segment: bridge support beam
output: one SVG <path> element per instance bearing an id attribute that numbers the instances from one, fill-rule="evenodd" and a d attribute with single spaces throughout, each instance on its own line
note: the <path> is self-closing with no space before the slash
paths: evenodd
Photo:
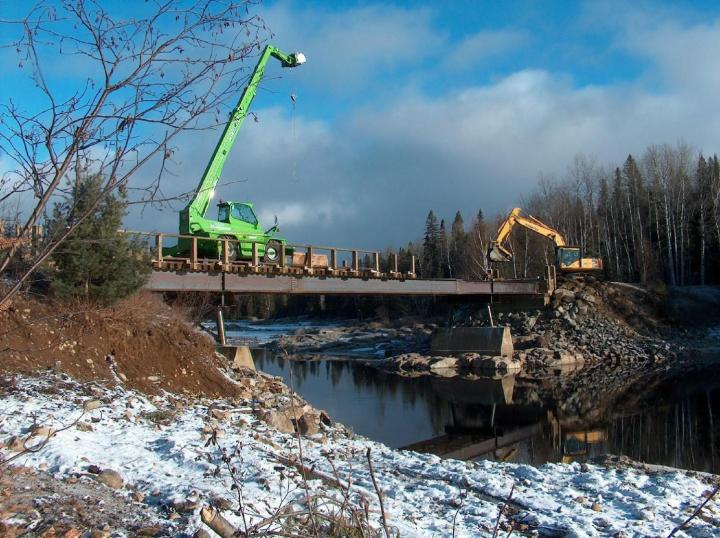
<path id="1" fill-rule="evenodd" d="M 338 295 L 453 296 L 481 296 L 486 299 L 499 296 L 514 296 L 543 297 L 543 282 L 539 280 L 519 281 L 470 281 L 450 279 L 427 280 L 410 278 L 406 279 L 354 278 L 282 275 L 240 274 L 216 272 L 168 271 L 153 271 L 145 287 L 152 291 L 169 292 L 206 292 L 248 294 Z"/>

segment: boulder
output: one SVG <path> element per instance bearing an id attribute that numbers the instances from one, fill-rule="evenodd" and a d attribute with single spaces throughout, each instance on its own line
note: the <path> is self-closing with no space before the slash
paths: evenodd
<path id="1" fill-rule="evenodd" d="M 230 410 L 222 410 L 217 408 L 213 408 L 209 410 L 209 415 L 216 420 L 221 421 L 227 420 L 230 416 Z"/>
<path id="2" fill-rule="evenodd" d="M 283 412 L 273 409 L 259 411 L 257 414 L 258 418 L 266 423 L 270 426 L 279 431 L 287 433 L 293 433 L 295 430 L 293 423 L 288 415 Z"/>
<path id="3" fill-rule="evenodd" d="M 309 436 L 319 433 L 320 429 L 320 413 L 316 411 L 314 412 L 310 412 L 303 414 L 297 422 L 298 431 L 303 435 Z"/>
<path id="4" fill-rule="evenodd" d="M 105 469 L 97 476 L 97 480 L 101 483 L 111 488 L 116 489 L 122 489 L 124 485 L 124 480 L 120 474 L 116 471 L 109 469 Z"/>
<path id="5" fill-rule="evenodd" d="M 453 357 L 445 357 L 433 362 L 430 366 L 430 370 L 455 369 L 458 365 L 458 359 Z"/>
<path id="6" fill-rule="evenodd" d="M 572 302 L 575 298 L 575 294 L 573 291 L 561 287 L 556 289 L 553 293 L 553 297 L 557 299 L 562 302 Z"/>
<path id="7" fill-rule="evenodd" d="M 576 298 L 590 304 L 594 304 L 597 302 L 597 298 L 593 295 L 587 292 L 581 292 L 576 295 Z"/>
<path id="8" fill-rule="evenodd" d="M 520 370 L 521 366 L 519 362 L 499 357 L 482 356 L 474 360 L 472 364 L 472 370 L 479 373 L 486 373 L 490 372 L 497 373 L 505 373 Z"/>
<path id="9" fill-rule="evenodd" d="M 18 436 L 12 436 L 5 441 L 4 446 L 6 448 L 13 452 L 22 452 L 25 448 L 24 444 L 24 440 Z"/>
<path id="10" fill-rule="evenodd" d="M 52 435 L 54 431 L 50 427 L 41 425 L 36 425 L 38 426 L 33 427 L 30 435 L 33 437 L 37 437 L 48 438 Z"/>
<path id="11" fill-rule="evenodd" d="M 102 406 L 102 402 L 98 400 L 89 400 L 84 403 L 83 408 L 86 412 L 94 410 L 99 408 Z"/>

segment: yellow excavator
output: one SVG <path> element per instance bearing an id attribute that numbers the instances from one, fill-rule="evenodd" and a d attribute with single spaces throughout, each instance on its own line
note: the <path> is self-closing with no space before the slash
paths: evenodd
<path id="1" fill-rule="evenodd" d="M 562 234 L 534 217 L 521 215 L 521 208 L 514 208 L 500 227 L 495 240 L 490 242 L 488 249 L 488 257 L 491 262 L 506 262 L 511 261 L 513 256 L 511 252 L 503 246 L 516 224 L 520 225 L 553 241 L 555 245 L 556 262 L 558 269 L 561 273 L 582 273 L 603 271 L 603 261 L 599 258 L 583 258 L 580 247 L 567 245 Z"/>

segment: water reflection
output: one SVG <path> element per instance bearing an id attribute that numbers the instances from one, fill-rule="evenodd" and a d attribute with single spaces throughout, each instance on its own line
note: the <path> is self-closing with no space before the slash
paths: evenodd
<path id="1" fill-rule="evenodd" d="M 665 381 L 634 396 L 633 400 L 619 407 L 598 402 L 591 418 L 568 416 L 560 410 L 563 402 L 541 402 L 538 396 L 538 383 L 509 376 L 474 380 L 423 377 L 407 378 L 383 372 L 351 360 L 288 361 L 263 348 L 253 352 L 258 368 L 272 374 L 281 376 L 312 404 L 329 412 L 330 416 L 361 434 L 394 447 L 405 447 L 460 459 L 485 458 L 539 464 L 551 461 L 580 461 L 607 453 L 622 454 L 645 462 L 713 472 L 720 472 L 720 462 L 717 455 L 718 417 L 720 410 L 720 376 L 709 372 Z"/>

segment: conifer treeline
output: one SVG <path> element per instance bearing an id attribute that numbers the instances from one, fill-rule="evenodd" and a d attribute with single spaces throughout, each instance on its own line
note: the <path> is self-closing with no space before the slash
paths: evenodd
<path id="1" fill-rule="evenodd" d="M 710 157 L 696 154 L 685 144 L 674 145 L 650 146 L 639 158 L 630 154 L 621 166 L 604 167 L 583 156 L 576 157 L 564 179 L 542 178 L 532 194 L 518 197 L 518 206 L 562 232 L 568 244 L 581 246 L 586 256 L 602 256 L 605 266 L 605 277 L 614 280 L 644 283 L 663 282 L 669 285 L 720 284 L 720 165 L 717 155 Z M 457 212 L 448 232 L 444 221 L 430 211 L 426 220 L 422 244 L 410 245 L 402 251 L 402 258 L 414 253 L 418 261 L 418 271 L 422 277 L 478 278 L 488 267 L 485 257 L 487 245 L 505 215 L 499 215 L 493 224 L 486 224 L 481 210 L 467 227 L 461 214 Z M 495 264 L 505 277 L 534 277 L 542 274 L 544 265 L 554 263 L 553 246 L 545 239 L 519 227 L 512 233 L 508 246 L 515 256 L 510 264 Z"/>

